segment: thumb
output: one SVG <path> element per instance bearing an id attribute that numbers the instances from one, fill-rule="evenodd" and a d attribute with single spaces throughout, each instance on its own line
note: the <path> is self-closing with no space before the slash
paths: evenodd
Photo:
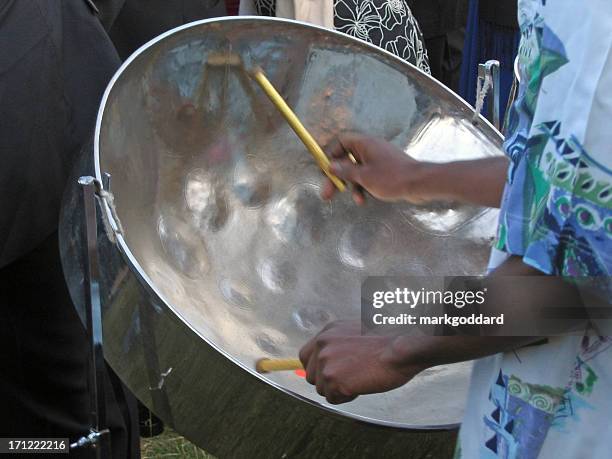
<path id="1" fill-rule="evenodd" d="M 330 166 L 330 171 L 339 178 L 348 181 L 359 184 L 361 184 L 361 165 L 355 164 L 346 158 L 345 160 L 333 161 Z"/>

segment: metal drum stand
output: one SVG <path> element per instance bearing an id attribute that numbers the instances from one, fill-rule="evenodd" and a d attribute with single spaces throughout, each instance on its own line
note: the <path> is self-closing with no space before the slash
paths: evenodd
<path id="1" fill-rule="evenodd" d="M 501 131 L 500 108 L 500 63 L 496 60 L 490 60 L 478 65 L 477 87 L 476 92 L 476 99 L 474 108 L 473 123 L 477 125 L 480 114 L 483 108 L 485 99 L 488 95 L 488 109 L 487 118 L 498 131 Z"/>
<path id="2" fill-rule="evenodd" d="M 88 338 L 90 359 L 88 370 L 88 384 L 90 395 L 90 432 L 70 445 L 70 450 L 92 447 L 97 459 L 107 459 L 112 457 L 110 445 L 110 432 L 107 426 L 105 398 L 104 365 L 102 323 L 100 289 L 100 276 L 97 243 L 96 196 L 101 196 L 103 188 L 101 183 L 93 177 L 85 176 L 78 179 L 82 192 L 85 221 L 85 239 L 86 243 L 83 249 L 84 268 L 84 292 L 86 316 L 86 328 Z"/>

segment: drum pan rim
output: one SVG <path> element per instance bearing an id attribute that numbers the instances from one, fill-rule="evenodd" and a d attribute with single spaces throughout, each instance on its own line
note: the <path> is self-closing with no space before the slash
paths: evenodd
<path id="1" fill-rule="evenodd" d="M 207 344 L 231 362 L 249 373 L 263 382 L 288 395 L 322 409 L 336 416 L 340 416 L 355 421 L 403 431 L 446 431 L 458 428 L 461 423 L 456 423 L 429 425 L 416 425 L 387 421 L 343 411 L 289 390 L 273 381 L 265 378 L 221 348 L 201 333 L 186 320 L 178 309 L 161 293 L 152 280 L 147 274 L 121 234 L 115 234 L 117 248 L 132 271 L 141 281 L 141 285 L 162 301 L 165 307 L 173 313 L 186 326 Z M 318 30 L 326 33 L 340 36 L 359 45 L 398 62 L 403 65 L 409 65 L 423 76 L 455 97 L 456 101 L 463 105 L 467 109 L 473 112 L 473 107 L 458 95 L 451 91 L 431 76 L 412 64 L 381 48 L 374 45 L 340 32 L 300 21 L 281 18 L 252 16 L 228 16 L 226 17 L 198 20 L 172 29 L 154 38 L 137 49 L 132 55 L 128 57 L 115 73 L 108 84 L 103 95 L 97 115 L 94 138 L 94 165 L 96 178 L 102 183 L 102 173 L 100 163 L 100 139 L 101 129 L 107 103 L 116 83 L 120 79 L 124 72 L 139 56 L 159 42 L 170 36 L 187 29 L 210 23 L 223 22 L 250 22 L 254 20 L 266 22 L 285 23 Z M 479 122 L 485 125 L 503 141 L 503 136 L 487 119 L 480 115 Z M 102 211 L 111 223 L 115 221 L 108 206 L 104 201 Z"/>

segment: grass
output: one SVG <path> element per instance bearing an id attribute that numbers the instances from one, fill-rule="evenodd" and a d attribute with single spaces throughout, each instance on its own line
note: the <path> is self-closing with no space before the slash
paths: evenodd
<path id="1" fill-rule="evenodd" d="M 141 438 L 141 459 L 181 458 L 192 459 L 216 459 L 215 457 L 202 450 L 175 432 L 166 428 L 162 434 L 151 438 Z"/>

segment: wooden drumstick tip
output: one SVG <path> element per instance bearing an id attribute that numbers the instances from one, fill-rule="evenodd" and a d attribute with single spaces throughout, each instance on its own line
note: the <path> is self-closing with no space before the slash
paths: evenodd
<path id="1" fill-rule="evenodd" d="M 285 371 L 298 370 L 303 369 L 303 365 L 299 359 L 276 359 L 262 358 L 257 360 L 255 364 L 255 368 L 258 373 L 263 374 L 276 371 Z"/>
<path id="2" fill-rule="evenodd" d="M 265 370 L 266 365 L 266 361 L 267 361 L 271 360 L 267 358 L 261 358 L 256 361 L 255 366 L 256 371 L 261 374 L 267 373 L 269 372 Z"/>
<path id="3" fill-rule="evenodd" d="M 222 66 L 226 65 L 231 66 L 238 66 L 242 65 L 242 60 L 240 56 L 236 54 L 232 53 L 212 52 L 207 55 L 206 64 L 213 66 Z"/>

